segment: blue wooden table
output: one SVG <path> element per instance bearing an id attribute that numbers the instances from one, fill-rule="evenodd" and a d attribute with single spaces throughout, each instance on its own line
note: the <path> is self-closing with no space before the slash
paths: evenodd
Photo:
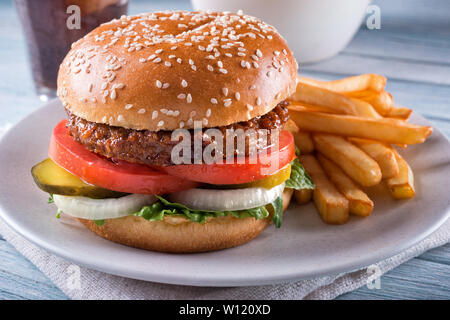
<path id="1" fill-rule="evenodd" d="M 381 8 L 381 30 L 368 30 L 364 24 L 348 47 L 341 53 L 332 59 L 318 64 L 301 67 L 301 72 L 306 75 L 329 79 L 367 72 L 383 74 L 389 78 L 388 89 L 401 104 L 412 108 L 430 120 L 449 137 L 450 129 L 450 0 L 420 0 L 398 1 L 380 0 L 372 2 Z M 11 0 L 0 0 L 0 109 L 0 126 L 10 123 L 14 123 L 39 107 L 41 103 L 35 95 L 21 27 Z M 450 243 L 439 248 L 433 249 L 385 274 L 381 279 L 381 289 L 370 289 L 363 287 L 353 292 L 342 295 L 337 299 L 450 299 Z M 56 287 L 35 267 L 0 236 L 0 299 L 68 299 L 65 295 Z M 165 9 L 190 9 L 190 2 L 181 0 L 131 0 L 130 14 Z"/>

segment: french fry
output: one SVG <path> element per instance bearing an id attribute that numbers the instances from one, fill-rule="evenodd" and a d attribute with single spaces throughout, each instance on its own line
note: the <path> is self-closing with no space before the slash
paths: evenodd
<path id="1" fill-rule="evenodd" d="M 346 114 L 344 113 L 331 108 L 325 107 L 327 106 L 320 106 L 302 102 L 293 101 L 288 107 L 288 109 L 292 106 L 297 106 L 301 107 L 310 112 L 321 112 L 325 113 L 342 114 Z"/>
<path id="2" fill-rule="evenodd" d="M 295 190 L 294 193 L 295 198 L 297 203 L 301 205 L 305 204 L 311 201 L 313 194 L 313 190 L 311 189 L 302 189 L 300 190 Z"/>
<path id="3" fill-rule="evenodd" d="M 324 156 L 318 153 L 317 157 L 328 177 L 334 184 L 341 193 L 346 197 L 349 202 L 349 209 L 350 213 L 360 216 L 368 216 L 373 209 L 374 205 L 371 199 L 335 164 Z"/>
<path id="4" fill-rule="evenodd" d="M 356 113 L 355 115 L 368 118 L 379 119 L 383 117 L 373 108 L 371 104 L 365 101 L 358 99 L 354 98 L 350 98 L 350 99 L 355 105 Z"/>
<path id="5" fill-rule="evenodd" d="M 395 152 L 396 158 L 399 168 L 399 172 L 398 176 L 394 177 L 385 181 L 388 187 L 390 192 L 394 199 L 405 199 L 415 197 L 414 177 L 413 173 L 411 169 L 406 160 L 401 157 L 397 152 Z"/>
<path id="6" fill-rule="evenodd" d="M 350 114 L 354 115 L 357 114 L 356 108 L 353 102 L 349 98 L 344 95 L 319 87 L 303 83 L 298 83 L 295 93 L 289 98 L 296 102 L 301 102 L 314 105 L 323 106 L 330 109 L 335 110 L 339 113 Z"/>
<path id="7" fill-rule="evenodd" d="M 310 133 L 302 131 L 300 131 L 294 134 L 293 133 L 295 144 L 299 149 L 301 154 L 308 154 L 313 152 L 314 150 L 314 144 L 312 139 Z"/>
<path id="8" fill-rule="evenodd" d="M 408 120 L 412 113 L 412 110 L 408 108 L 404 107 L 397 107 L 393 106 L 390 110 L 386 116 L 387 117 L 400 119 L 404 120 Z"/>
<path id="9" fill-rule="evenodd" d="M 397 144 L 416 144 L 424 142 L 427 137 L 432 133 L 432 127 L 426 126 L 419 126 L 407 123 L 401 120 L 395 119 L 374 119 L 362 118 L 354 116 L 319 113 L 312 113 L 299 106 L 292 106 L 289 110 L 290 116 L 296 123 L 301 130 L 327 133 L 345 136 L 362 138 L 387 142 Z"/>
<path id="10" fill-rule="evenodd" d="M 361 185 L 367 187 L 376 185 L 381 181 L 382 175 L 380 168 L 376 161 L 370 157 L 360 149 L 342 137 L 324 134 L 314 134 L 313 139 L 316 149 L 328 158 L 333 160 L 344 172 Z"/>
<path id="11" fill-rule="evenodd" d="M 344 93 L 345 92 L 350 92 L 367 90 L 371 90 L 377 92 L 384 90 L 386 83 L 386 78 L 380 75 L 374 74 L 364 74 L 362 75 L 354 76 L 337 80 L 329 81 L 322 81 L 300 76 L 297 77 L 298 82 L 312 85 L 324 88 L 332 91 Z"/>
<path id="12" fill-rule="evenodd" d="M 349 215 L 349 202 L 336 188 L 327 177 L 320 165 L 314 156 L 310 155 L 304 155 L 299 157 L 299 159 L 305 169 L 311 177 L 315 184 L 313 195 L 314 202 L 321 217 L 326 223 L 333 224 L 342 224 L 348 221 Z"/>
<path id="13" fill-rule="evenodd" d="M 398 175 L 399 169 L 393 148 L 390 145 L 376 141 L 364 139 L 356 138 L 349 138 L 349 140 L 356 145 L 362 150 L 366 153 L 377 162 L 381 170 L 383 179 L 387 179 L 392 178 Z"/>
<path id="14" fill-rule="evenodd" d="M 326 106 L 321 106 L 307 103 L 303 102 L 293 101 L 288 108 L 294 108 L 297 106 L 301 107 L 310 112 L 317 112 L 339 114 L 349 114 L 369 118 L 376 118 L 374 119 L 382 118 L 372 106 L 368 103 L 362 100 L 354 98 L 349 98 L 350 102 L 353 103 L 353 109 L 352 113 L 343 112 Z"/>
<path id="15" fill-rule="evenodd" d="M 384 91 L 377 92 L 369 91 L 362 91 L 358 92 L 354 92 L 346 93 L 347 96 L 359 99 L 370 103 L 377 112 L 385 117 L 389 113 L 391 108 L 392 108 L 393 104 L 392 96 L 388 92 Z"/>
<path id="16" fill-rule="evenodd" d="M 295 122 L 291 119 L 288 119 L 283 128 L 283 129 L 288 131 L 292 134 L 294 135 L 300 131 L 298 127 Z"/>

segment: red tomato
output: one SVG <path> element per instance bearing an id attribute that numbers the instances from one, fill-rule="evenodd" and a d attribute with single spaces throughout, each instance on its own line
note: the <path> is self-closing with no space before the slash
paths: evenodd
<path id="1" fill-rule="evenodd" d="M 264 154 L 259 154 L 255 161 L 250 161 L 250 157 L 246 157 L 242 164 L 238 163 L 229 164 L 225 163 L 221 164 L 198 164 L 178 165 L 163 167 L 158 167 L 158 170 L 162 170 L 171 175 L 190 180 L 211 184 L 237 184 L 250 182 L 264 178 L 277 172 L 292 161 L 295 157 L 295 148 L 294 139 L 291 133 L 287 131 L 282 131 L 279 136 L 279 146 L 278 150 L 270 150 Z"/>
<path id="2" fill-rule="evenodd" d="M 68 133 L 66 126 L 67 121 L 63 120 L 54 128 L 49 149 L 49 157 L 59 165 L 88 183 L 111 190 L 129 193 L 148 194 L 162 194 L 175 192 L 196 187 L 198 183 L 170 175 L 164 172 L 157 171 L 145 165 L 129 163 L 124 161 L 113 162 L 90 151 L 80 144 L 75 141 Z"/>

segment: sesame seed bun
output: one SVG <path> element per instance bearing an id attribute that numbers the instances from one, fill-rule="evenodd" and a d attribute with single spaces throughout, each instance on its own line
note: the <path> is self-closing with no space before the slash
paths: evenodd
<path id="1" fill-rule="evenodd" d="M 253 17 L 241 14 L 176 11 L 151 13 L 121 18 L 102 25 L 75 43 L 61 65 L 58 77 L 58 95 L 64 106 L 74 114 L 89 121 L 134 129 L 144 129 L 155 131 L 182 128 L 194 128 L 194 121 L 201 121 L 204 127 L 218 127 L 250 119 L 268 112 L 294 92 L 297 72 L 297 63 L 285 40 L 272 27 Z"/>
<path id="2" fill-rule="evenodd" d="M 242 219 L 228 216 L 227 217 L 209 218 L 206 223 L 200 223 L 192 222 L 184 218 L 172 217 L 166 217 L 161 221 L 148 221 L 141 217 L 133 216 L 106 220 L 104 226 L 97 226 L 93 220 L 77 219 L 84 225 L 99 236 L 114 242 L 147 250 L 177 253 L 187 253 L 211 251 L 234 247 L 250 241 L 259 235 L 271 222 L 271 217 L 261 220 L 257 220 L 252 217 Z M 293 191 L 292 189 L 285 189 L 283 196 L 283 212 L 288 207 Z"/>

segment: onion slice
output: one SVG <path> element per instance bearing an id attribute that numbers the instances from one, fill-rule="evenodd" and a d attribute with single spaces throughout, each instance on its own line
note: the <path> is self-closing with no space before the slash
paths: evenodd
<path id="1" fill-rule="evenodd" d="M 270 189 L 260 188 L 249 188 L 225 190 L 194 188 L 171 194 L 168 197 L 170 201 L 179 203 L 195 210 L 220 211 L 232 211 L 250 209 L 262 206 L 272 202 L 282 195 L 285 185 L 284 183 L 281 184 Z"/>
<path id="2" fill-rule="evenodd" d="M 133 194 L 118 198 L 96 199 L 92 199 L 87 197 L 75 196 L 64 196 L 53 194 L 54 204 L 63 212 L 74 217 L 92 220 L 100 220 L 127 216 L 140 210 L 143 206 L 151 204 L 157 201 L 156 197 L 152 195 Z"/>

